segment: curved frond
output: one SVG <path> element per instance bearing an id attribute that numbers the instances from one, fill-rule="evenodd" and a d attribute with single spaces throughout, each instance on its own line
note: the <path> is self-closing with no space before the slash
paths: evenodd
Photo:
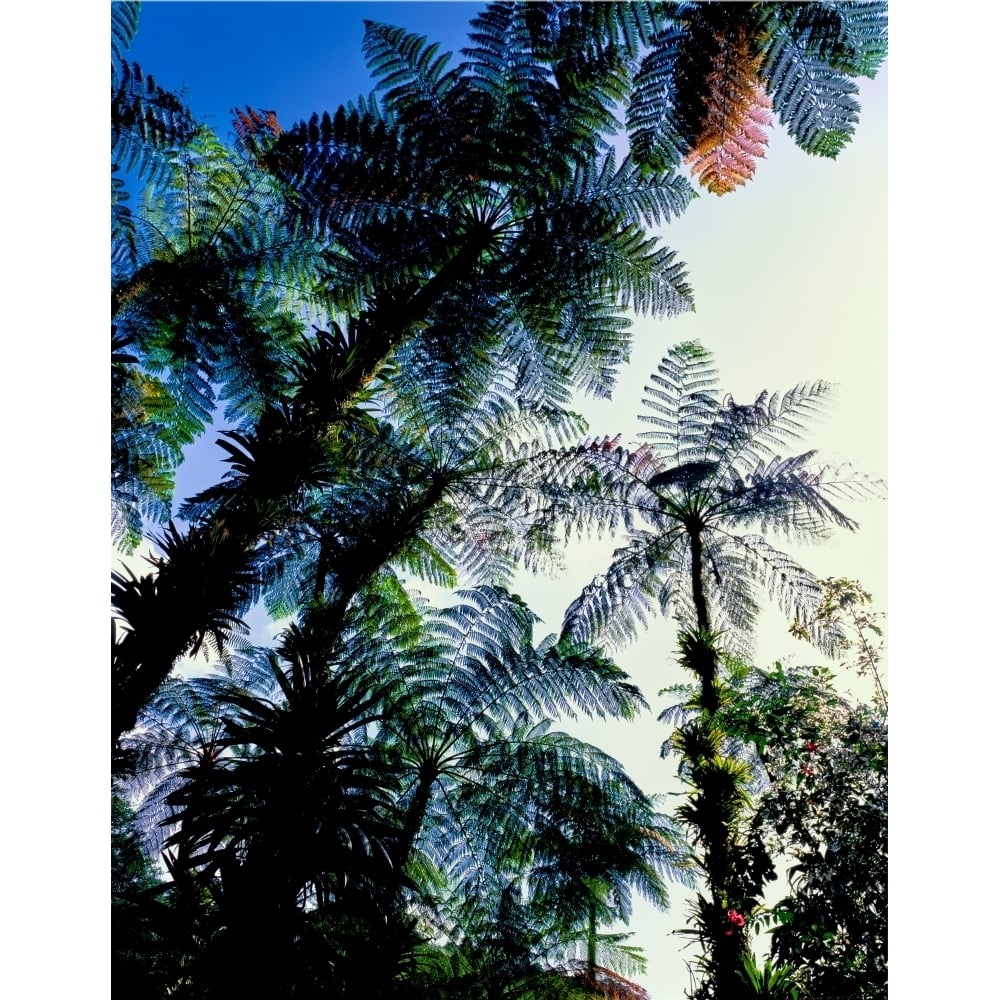
<path id="1" fill-rule="evenodd" d="M 404 121 L 420 118 L 429 114 L 441 118 L 446 116 L 446 97 L 458 76 L 456 70 L 447 71 L 450 53 L 438 54 L 439 44 L 428 44 L 426 37 L 408 32 L 401 28 L 366 20 L 362 48 L 367 67 L 376 80 L 376 88 L 385 91 L 385 106 Z"/>
<path id="2" fill-rule="evenodd" d="M 742 31 L 727 36 L 714 55 L 711 70 L 704 81 L 706 110 L 699 123 L 698 132 L 691 137 L 691 148 L 684 158 L 699 183 L 713 193 L 721 195 L 740 187 L 752 178 L 759 158 L 763 157 L 767 143 L 766 129 L 770 124 L 770 101 L 759 79 L 762 57 Z"/>
<path id="3" fill-rule="evenodd" d="M 680 589 L 675 574 L 676 568 L 685 562 L 688 542 L 682 530 L 675 528 L 664 533 L 634 530 L 629 543 L 615 551 L 608 570 L 588 584 L 568 608 L 564 618 L 563 631 L 566 635 L 616 647 L 624 645 L 638 637 L 637 626 L 645 626 L 651 613 L 669 614 L 674 607 Z"/>
<path id="4" fill-rule="evenodd" d="M 129 49 L 137 31 L 140 7 L 138 0 L 121 0 L 111 6 L 111 34 L 112 56 L 113 62 L 120 62 L 124 60 L 125 52 Z"/>
<path id="5" fill-rule="evenodd" d="M 644 390 L 643 405 L 653 413 L 640 413 L 639 420 L 656 428 L 641 433 L 639 437 L 654 442 L 658 452 L 671 465 L 678 466 L 704 458 L 705 443 L 720 406 L 716 392 L 717 374 L 710 355 L 698 342 L 686 342 L 677 346 L 661 361 Z"/>
<path id="6" fill-rule="evenodd" d="M 122 57 L 126 39 L 130 41 L 127 13 L 113 21 L 113 48 L 111 105 L 111 144 L 113 165 L 144 181 L 155 182 L 164 176 L 167 153 L 186 144 L 195 134 L 195 123 L 190 111 L 177 95 L 162 88 L 135 63 L 129 63 Z M 128 5 L 115 4 L 112 10 Z M 114 32 L 117 25 L 117 42 Z M 136 26 L 133 20 L 131 30 Z"/>
<path id="7" fill-rule="evenodd" d="M 817 155 L 835 157 L 852 137 L 859 118 L 860 106 L 855 98 L 858 90 L 848 75 L 872 76 L 886 54 L 886 5 L 882 3 L 819 3 L 804 5 L 774 4 L 764 49 L 762 72 L 780 120 L 801 149 Z"/>
<path id="8" fill-rule="evenodd" d="M 681 133 L 674 112 L 675 70 L 678 52 L 678 44 L 683 36 L 683 30 L 679 24 L 673 23 L 666 26 L 653 40 L 650 50 L 644 54 L 634 80 L 626 115 L 626 120 L 632 152 L 642 169 L 668 169 L 677 165 L 690 148 L 690 143 Z"/>
<path id="9" fill-rule="evenodd" d="M 794 51 L 792 44 L 781 47 L 779 34 L 764 70 L 773 87 L 772 100 L 778 111 L 778 119 L 796 143 L 806 152 L 827 157 L 836 157 L 851 139 L 860 114 L 860 105 L 854 97 L 858 92 L 856 85 L 839 73 Z"/>

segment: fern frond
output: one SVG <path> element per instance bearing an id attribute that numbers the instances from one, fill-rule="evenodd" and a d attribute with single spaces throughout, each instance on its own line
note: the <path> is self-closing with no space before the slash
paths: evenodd
<path id="1" fill-rule="evenodd" d="M 615 551 L 610 568 L 587 586 L 568 608 L 564 617 L 563 635 L 616 648 L 636 639 L 639 625 L 645 627 L 652 613 L 670 614 L 678 595 L 678 586 L 671 570 L 679 564 L 683 565 L 687 553 L 686 538 L 681 530 L 673 529 L 661 534 L 645 531 L 633 530 L 631 542 Z"/>
<path id="2" fill-rule="evenodd" d="M 841 9 L 850 5 L 817 4 L 814 10 L 806 9 L 813 5 L 778 5 L 778 13 L 764 48 L 764 60 L 761 71 L 780 121 L 797 144 L 806 152 L 834 158 L 850 140 L 859 119 L 860 106 L 855 98 L 858 88 L 846 75 L 847 65 L 856 71 L 881 61 L 872 49 L 871 57 L 862 55 L 852 66 Z M 817 30 L 816 19 L 825 12 L 823 8 L 837 8 L 832 16 L 839 22 L 837 32 Z"/>
<path id="3" fill-rule="evenodd" d="M 562 531 L 567 542 L 574 534 L 578 537 L 612 533 L 620 528 L 631 529 L 640 515 L 655 516 L 657 512 L 655 498 L 649 493 L 648 478 L 661 467 L 657 456 L 646 445 L 630 451 L 620 445 L 620 436 L 586 440 L 576 447 L 543 452 L 522 467 L 520 474 L 523 484 L 538 492 L 537 516 L 550 528 Z"/>
<path id="4" fill-rule="evenodd" d="M 720 484 L 716 512 L 722 513 L 736 525 L 747 523 L 759 524 L 763 530 L 775 530 L 800 539 L 818 539 L 826 536 L 831 525 L 855 531 L 858 524 L 835 507 L 828 496 L 837 495 L 858 499 L 870 494 L 871 486 L 864 476 L 855 477 L 849 468 L 831 469 L 825 465 L 812 472 L 807 465 L 816 455 L 812 451 L 798 456 L 762 463 L 745 478 L 734 477 L 730 484 Z"/>
<path id="5" fill-rule="evenodd" d="M 614 153 L 610 153 L 577 169 L 569 200 L 584 205 L 588 205 L 615 218 L 643 224 L 652 227 L 682 214 L 694 196 L 694 191 L 684 178 L 670 170 L 654 171 L 640 169 L 635 160 L 628 156 L 617 166 Z"/>
<path id="6" fill-rule="evenodd" d="M 789 620 L 805 621 L 809 620 L 822 597 L 822 586 L 816 577 L 785 553 L 777 549 L 761 536 L 745 535 L 738 538 L 736 558 L 744 560 L 747 571 L 765 582 L 769 594 Z M 813 637 L 819 647 L 824 650 L 824 637 L 817 632 Z"/>
<path id="7" fill-rule="evenodd" d="M 177 95 L 162 88 L 136 64 L 120 60 L 113 60 L 111 111 L 112 164 L 142 180 L 155 183 L 163 177 L 167 168 L 166 154 L 171 150 L 184 146 L 195 134 L 195 122 L 188 108 Z"/>
<path id="8" fill-rule="evenodd" d="M 704 82 L 706 110 L 692 139 L 692 147 L 684 159 L 701 185 L 718 196 L 733 191 L 751 179 L 756 167 L 756 161 L 764 155 L 767 143 L 766 129 L 770 124 L 770 102 L 759 79 L 763 56 L 756 52 L 744 32 L 737 32 L 720 41 L 710 72 Z"/>
<path id="9" fill-rule="evenodd" d="M 641 432 L 640 438 L 655 442 L 657 450 L 669 464 L 677 466 L 704 458 L 703 446 L 719 407 L 716 391 L 717 375 L 710 355 L 698 342 L 686 342 L 675 347 L 661 362 L 644 391 L 643 406 L 654 412 L 639 414 L 640 421 L 652 425 L 657 429 Z"/>
<path id="10" fill-rule="evenodd" d="M 138 0 L 120 0 L 111 5 L 111 22 L 112 56 L 113 63 L 120 63 L 124 61 L 125 52 L 129 49 L 137 31 L 140 7 Z"/>
<path id="11" fill-rule="evenodd" d="M 670 24 L 657 34 L 650 49 L 643 57 L 634 80 L 626 115 L 626 121 L 632 152 L 642 170 L 660 170 L 669 169 L 677 165 L 690 148 L 690 143 L 681 133 L 674 112 L 675 70 L 678 54 L 678 44 L 685 33 L 679 24 Z"/>
<path id="12" fill-rule="evenodd" d="M 375 77 L 376 88 L 385 92 L 385 106 L 403 121 L 418 120 L 429 115 L 443 120 L 447 114 L 446 96 L 458 77 L 457 70 L 447 71 L 451 53 L 438 54 L 439 44 L 428 44 L 426 37 L 408 32 L 401 28 L 366 20 L 362 48 L 368 70 Z"/>
<path id="13" fill-rule="evenodd" d="M 724 397 L 710 426 L 704 436 L 704 458 L 717 464 L 717 482 L 730 474 L 747 475 L 761 463 L 768 461 L 784 446 L 801 440 L 807 429 L 807 420 L 824 414 L 832 398 L 833 386 L 824 380 L 800 384 L 783 394 L 772 394 L 765 390 L 750 404 L 737 404 L 729 394 Z"/>
<path id="14" fill-rule="evenodd" d="M 470 22 L 470 46 L 462 50 L 468 70 L 479 88 L 488 95 L 496 108 L 497 123 L 501 128 L 513 125 L 515 135 L 530 124 L 534 108 L 551 108 L 553 101 L 552 87 L 545 69 L 534 58 L 531 35 L 522 6 L 503 3 L 492 3 Z M 521 120 L 513 119 L 516 113 Z"/>
<path id="15" fill-rule="evenodd" d="M 888 3 L 884 0 L 850 0 L 837 5 L 843 16 L 846 29 L 849 53 L 839 64 L 847 72 L 873 78 L 888 54 Z"/>

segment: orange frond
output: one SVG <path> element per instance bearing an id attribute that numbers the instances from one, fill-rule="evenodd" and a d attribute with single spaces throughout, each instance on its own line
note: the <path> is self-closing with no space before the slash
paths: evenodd
<path id="1" fill-rule="evenodd" d="M 243 110 L 236 109 L 234 125 L 237 137 L 242 141 L 262 135 L 273 137 L 280 135 L 283 131 L 277 119 L 276 112 L 267 110 L 257 110 L 248 106 Z"/>
<path id="2" fill-rule="evenodd" d="M 719 196 L 734 190 L 752 178 L 758 159 L 764 156 L 768 140 L 766 130 L 771 124 L 771 103 L 758 75 L 764 55 L 754 53 L 744 31 L 718 39 L 719 49 L 713 61 L 713 68 L 706 80 L 706 111 L 692 149 L 684 159 L 702 186 Z"/>
<path id="3" fill-rule="evenodd" d="M 643 987 L 606 968 L 598 966 L 592 970 L 575 977 L 585 988 L 591 991 L 595 1000 L 650 1000 L 650 995 Z"/>

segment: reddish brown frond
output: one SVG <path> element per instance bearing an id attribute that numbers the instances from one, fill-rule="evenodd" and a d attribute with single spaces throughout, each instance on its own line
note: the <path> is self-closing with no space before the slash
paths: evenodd
<path id="1" fill-rule="evenodd" d="M 591 971 L 585 972 L 575 977 L 587 989 L 593 991 L 593 998 L 603 1000 L 650 1000 L 650 995 L 642 986 L 629 980 L 606 968 L 598 966 Z"/>
<path id="2" fill-rule="evenodd" d="M 632 472 L 641 478 L 646 479 L 648 474 L 654 474 L 661 469 L 661 462 L 655 451 L 650 445 L 643 443 L 633 450 L 630 463 Z"/>
<path id="3" fill-rule="evenodd" d="M 259 110 L 247 106 L 244 110 L 234 109 L 235 117 L 233 124 L 237 140 L 246 150 L 259 154 L 262 147 L 266 147 L 273 139 L 282 134 L 283 130 L 278 121 L 276 112 L 272 110 Z"/>
<path id="4" fill-rule="evenodd" d="M 768 140 L 766 129 L 771 125 L 770 100 L 758 76 L 763 56 L 754 52 L 744 31 L 720 38 L 719 50 L 713 60 L 713 68 L 706 80 L 707 93 L 706 110 L 699 133 L 685 161 L 702 186 L 719 196 L 734 190 L 752 178 L 758 159 L 764 156 Z"/>
<path id="5" fill-rule="evenodd" d="M 264 134 L 272 137 L 280 135 L 283 131 L 277 119 L 275 111 L 253 109 L 248 106 L 243 110 L 237 110 L 234 125 L 238 138 L 243 140 L 249 137 Z"/>

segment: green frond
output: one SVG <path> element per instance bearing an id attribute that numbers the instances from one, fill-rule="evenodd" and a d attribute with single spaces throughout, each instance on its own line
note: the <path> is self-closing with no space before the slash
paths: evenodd
<path id="1" fill-rule="evenodd" d="M 662 6 L 648 3 L 560 3 L 524 5 L 535 56 L 550 69 L 563 101 L 577 109 L 587 124 L 597 133 L 609 132 L 617 127 L 616 114 L 628 98 L 633 65 L 644 48 L 650 45 L 664 18 Z"/>
<path id="2" fill-rule="evenodd" d="M 367 67 L 375 80 L 377 89 L 385 91 L 386 107 L 404 120 L 418 118 L 429 113 L 443 118 L 445 98 L 456 77 L 456 71 L 447 72 L 450 53 L 438 54 L 439 44 L 428 44 L 426 37 L 407 32 L 401 28 L 366 20 L 362 48 Z"/>
<path id="3" fill-rule="evenodd" d="M 695 195 L 694 190 L 684 177 L 670 170 L 642 170 L 631 156 L 625 158 L 619 167 L 615 167 L 614 153 L 610 153 L 601 161 L 596 161 L 593 167 L 577 180 L 576 185 L 589 203 L 615 216 L 653 227 L 678 217 L 685 211 Z"/>
<path id="4" fill-rule="evenodd" d="M 622 447 L 619 436 L 587 439 L 575 447 L 543 452 L 519 470 L 523 482 L 539 492 L 541 498 L 538 513 L 543 523 L 553 531 L 562 531 L 568 543 L 573 536 L 582 537 L 611 533 L 621 528 L 631 529 L 642 512 L 651 513 L 657 508 L 648 488 L 647 479 L 661 467 L 655 455 L 646 445 L 630 450 Z"/>
<path id="5" fill-rule="evenodd" d="M 884 0 L 849 0 L 837 5 L 843 16 L 848 40 L 847 53 L 842 59 L 841 66 L 847 72 L 873 78 L 888 55 L 888 3 Z"/>
<path id="6" fill-rule="evenodd" d="M 140 3 L 136 0 L 119 0 L 111 5 L 111 31 L 112 61 L 119 63 L 123 61 L 125 53 L 130 47 L 136 33 L 139 19 Z"/>
<path id="7" fill-rule="evenodd" d="M 639 420 L 656 428 L 641 433 L 640 438 L 654 442 L 657 450 L 674 467 L 705 458 L 705 444 L 719 409 L 719 403 L 715 388 L 718 378 L 709 353 L 698 342 L 686 342 L 674 348 L 661 362 L 645 388 L 642 404 L 653 413 L 640 413 Z"/>
<path id="8" fill-rule="evenodd" d="M 120 275 L 136 270 L 148 255 L 148 249 L 129 205 L 129 196 L 123 179 L 117 175 L 117 170 L 113 167 L 111 182 L 111 252 L 112 282 L 117 281 Z"/>
<path id="9" fill-rule="evenodd" d="M 643 432 L 640 437 L 655 442 L 658 451 L 677 463 L 675 468 L 694 467 L 699 463 L 713 464 L 715 483 L 737 473 L 746 475 L 761 462 L 771 459 L 779 448 L 800 439 L 807 429 L 806 419 L 823 414 L 831 394 L 831 386 L 825 382 L 803 383 L 782 395 L 762 392 L 752 404 L 738 404 L 728 395 L 720 400 L 714 390 L 716 375 L 708 355 L 697 345 L 682 345 L 685 351 L 664 359 L 646 389 L 643 405 L 654 412 L 641 414 L 639 419 L 657 429 Z"/>
<path id="10" fill-rule="evenodd" d="M 789 620 L 805 621 L 809 619 L 822 596 L 822 587 L 817 578 L 788 555 L 775 548 L 761 536 L 747 535 L 739 538 L 739 551 L 749 571 L 764 581 L 769 593 Z M 817 644 L 822 647 L 822 636 L 816 635 Z"/>
<path id="11" fill-rule="evenodd" d="M 683 29 L 678 24 L 669 24 L 656 35 L 649 50 L 643 56 L 634 80 L 625 120 L 630 140 L 632 154 L 643 171 L 667 170 L 677 166 L 690 147 L 688 140 L 681 134 L 674 110 L 675 74 L 679 43 L 683 36 Z"/>
<path id="12" fill-rule="evenodd" d="M 884 48 L 879 55 L 878 42 L 859 50 L 852 44 L 845 12 L 852 4 L 819 4 L 776 4 L 764 50 L 765 56 L 762 72 L 779 120 L 801 149 L 817 155 L 835 157 L 850 140 L 859 119 L 860 106 L 855 97 L 858 90 L 847 74 L 870 75 L 884 56 Z M 869 5 L 882 8 L 884 15 L 885 4 Z"/>
<path id="13" fill-rule="evenodd" d="M 673 316 L 693 309 L 693 294 L 686 280 L 686 264 L 676 260 L 676 252 L 664 247 L 657 247 L 657 239 L 648 237 L 639 226 L 629 225 L 595 246 L 581 261 L 580 278 L 595 285 L 599 289 L 618 292 L 620 305 L 644 314 Z"/>
<path id="14" fill-rule="evenodd" d="M 733 524 L 759 524 L 763 530 L 772 530 L 794 538 L 806 540 L 824 538 L 833 526 L 855 531 L 857 523 L 839 510 L 828 497 L 837 495 L 856 500 L 870 494 L 868 480 L 847 467 L 810 469 L 807 464 L 816 456 L 814 451 L 800 455 L 784 459 L 772 458 L 767 464 L 763 461 L 744 478 L 734 473 L 730 484 L 720 483 L 717 512 L 731 519 Z"/>
<path id="15" fill-rule="evenodd" d="M 128 354 L 129 339 L 114 330 L 112 341 L 112 408 L 111 431 L 112 521 L 113 538 L 125 550 L 132 551 L 141 539 L 144 522 L 166 523 L 170 516 L 170 503 L 173 491 L 173 471 L 180 460 L 187 434 L 171 419 L 170 394 L 161 381 L 143 373 L 134 355 Z"/>
<path id="16" fill-rule="evenodd" d="M 685 559 L 686 539 L 681 531 L 675 530 L 663 534 L 635 529 L 628 544 L 616 550 L 607 571 L 593 580 L 569 606 L 564 617 L 563 634 L 614 647 L 622 646 L 638 637 L 638 626 L 645 627 L 652 613 L 669 614 L 677 601 L 680 589 L 672 570 Z"/>
<path id="17" fill-rule="evenodd" d="M 888 4 L 883 0 L 847 0 L 847 2 L 821 2 L 805 4 L 765 4 L 766 11 L 763 21 L 769 33 L 787 31 L 794 37 L 796 45 L 805 53 L 818 59 L 830 67 L 852 76 L 874 76 L 887 54 L 888 44 Z"/>
<path id="18" fill-rule="evenodd" d="M 452 565 L 445 559 L 437 548 L 420 538 L 415 538 L 406 545 L 396 560 L 401 568 L 438 587 L 453 588 L 458 585 L 458 575 Z"/>
<path id="19" fill-rule="evenodd" d="M 580 268 L 575 266 L 572 275 L 554 271 L 540 278 L 538 290 L 529 299 L 519 296 L 504 303 L 496 316 L 496 324 L 506 326 L 505 334 L 497 345 L 498 361 L 514 368 L 525 395 L 541 396 L 554 402 L 569 403 L 574 388 L 604 398 L 609 397 L 621 367 L 627 361 L 631 345 L 630 320 L 623 315 L 619 304 L 612 295 L 600 287 L 583 283 L 575 276 Z"/>
<path id="20" fill-rule="evenodd" d="M 531 35 L 523 7 L 514 4 L 492 3 L 470 22 L 470 46 L 461 51 L 477 88 L 481 88 L 496 106 L 498 121 L 510 126 L 519 134 L 536 116 L 536 109 L 552 109 L 554 95 L 546 70 L 534 57 Z"/>
<path id="21" fill-rule="evenodd" d="M 111 116 L 111 144 L 113 165 L 143 181 L 154 183 L 163 177 L 169 152 L 186 144 L 195 134 L 195 123 L 190 111 L 177 95 L 162 88 L 135 63 L 128 62 L 122 57 L 135 27 L 134 11 L 130 26 L 127 12 L 113 21 Z M 115 4 L 112 10 L 129 5 Z"/>

